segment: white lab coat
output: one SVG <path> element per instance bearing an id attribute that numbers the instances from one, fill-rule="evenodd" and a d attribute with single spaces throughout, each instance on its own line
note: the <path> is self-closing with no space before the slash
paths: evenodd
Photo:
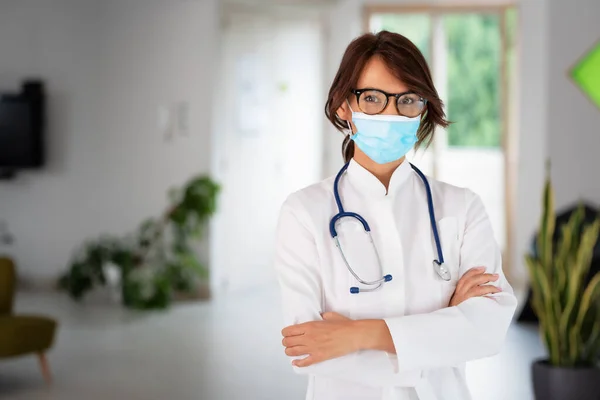
<path id="1" fill-rule="evenodd" d="M 406 161 L 393 172 L 388 193 L 376 177 L 353 160 L 338 185 L 344 210 L 358 213 L 368 221 L 384 271 L 380 271 L 361 225 L 346 219 L 338 224 L 339 235 L 350 264 L 363 280 L 373 280 L 392 273 L 393 279 L 376 292 L 350 294 L 350 286 L 366 287 L 357 282 L 346 267 L 329 233 L 329 220 L 338 212 L 333 193 L 333 177 L 291 194 L 282 205 L 277 229 L 275 265 L 281 289 L 285 326 L 321 319 L 320 313 L 333 311 L 354 319 L 384 319 L 392 336 L 397 356 L 380 351 L 362 351 L 302 368 L 294 367 L 295 372 L 309 376 L 306 400 L 415 400 L 465 400 L 471 398 L 465 379 L 465 362 L 499 353 L 517 304 L 516 298 L 502 271 L 501 255 L 482 201 L 472 191 L 429 179 L 445 262 L 452 272 L 452 281 L 444 281 L 437 276 L 432 265 L 437 256 L 429 220 L 426 193 L 423 182 Z M 496 284 L 504 291 L 494 295 L 469 299 L 454 307 L 447 307 L 458 280 L 469 268 L 485 265 L 488 272 L 501 274 Z"/>

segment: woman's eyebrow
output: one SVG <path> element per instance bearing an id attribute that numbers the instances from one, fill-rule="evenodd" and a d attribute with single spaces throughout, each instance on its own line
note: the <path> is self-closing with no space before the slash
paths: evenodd
<path id="1" fill-rule="evenodd" d="M 362 87 L 357 87 L 356 91 L 357 90 L 376 90 L 384 92 L 390 94 L 398 94 L 411 93 L 413 92 L 409 89 L 407 89 L 400 91 L 390 91 L 379 88 L 372 86 L 366 86 Z"/>

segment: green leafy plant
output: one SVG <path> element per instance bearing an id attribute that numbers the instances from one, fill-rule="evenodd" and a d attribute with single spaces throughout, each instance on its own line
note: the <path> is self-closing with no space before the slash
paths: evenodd
<path id="1" fill-rule="evenodd" d="M 585 287 L 585 281 L 589 273 L 593 251 L 597 241 L 600 228 L 600 217 L 590 224 L 583 225 L 584 209 L 581 205 L 571 216 L 569 220 L 562 228 L 557 243 L 553 242 L 556 220 L 554 209 L 554 193 L 550 178 L 548 164 L 543 200 L 543 210 L 536 245 L 536 254 L 526 256 L 526 263 L 528 267 L 533 293 L 532 306 L 539 320 L 541 337 L 548 351 L 550 364 L 559 367 L 588 367 L 597 365 L 600 352 L 600 273 L 594 275 Z"/>
<path id="2" fill-rule="evenodd" d="M 96 286 L 107 284 L 107 271 L 110 266 L 116 267 L 120 274 L 120 285 L 122 301 L 128 307 L 141 309 L 164 308 L 169 305 L 174 292 L 188 293 L 194 290 L 199 282 L 208 277 L 208 270 L 198 259 L 194 245 L 198 243 L 209 218 L 215 211 L 219 185 L 206 176 L 199 176 L 192 179 L 181 189 L 170 190 L 171 204 L 159 219 L 151 218 L 142 223 L 135 234 L 123 237 L 106 236 L 84 243 L 73 258 L 66 273 L 59 278 L 59 287 L 67 291 L 72 298 L 79 300 Z"/>

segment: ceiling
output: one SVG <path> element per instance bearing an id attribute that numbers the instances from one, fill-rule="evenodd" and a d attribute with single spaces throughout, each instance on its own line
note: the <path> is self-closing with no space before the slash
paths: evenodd
<path id="1" fill-rule="evenodd" d="M 334 4 L 340 0 L 223 0 L 223 4 L 246 5 L 260 5 L 258 6 L 273 5 L 277 6 L 280 5 L 307 6 L 326 6 Z"/>

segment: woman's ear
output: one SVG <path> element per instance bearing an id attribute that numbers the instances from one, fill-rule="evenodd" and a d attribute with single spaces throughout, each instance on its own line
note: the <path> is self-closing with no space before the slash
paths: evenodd
<path id="1" fill-rule="evenodd" d="M 348 102 L 344 101 L 337 111 L 337 114 L 339 118 L 346 121 L 350 121 L 351 119 L 352 114 L 349 108 Z"/>
<path id="2" fill-rule="evenodd" d="M 339 118 L 345 121 L 350 122 L 351 122 L 352 118 L 352 113 L 349 107 L 348 102 L 344 101 L 342 104 L 338 109 L 336 113 L 338 117 Z"/>

